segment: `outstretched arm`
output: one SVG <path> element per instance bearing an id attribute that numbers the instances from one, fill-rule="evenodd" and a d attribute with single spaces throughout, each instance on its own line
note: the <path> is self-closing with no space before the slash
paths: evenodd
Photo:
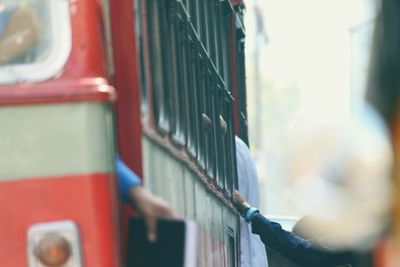
<path id="1" fill-rule="evenodd" d="M 259 213 L 257 209 L 251 207 L 250 204 L 245 201 L 236 190 L 233 195 L 233 200 L 240 213 L 245 217 L 246 221 L 252 224 L 252 232 L 259 235 L 265 245 L 273 249 L 294 262 L 302 266 L 313 267 L 331 267 L 341 265 L 350 264 L 354 262 L 354 254 L 346 251 L 341 252 L 337 251 L 329 251 L 319 247 L 316 247 L 311 240 L 304 239 L 290 232 L 283 230 L 280 224 L 273 222 L 269 220 Z"/>
<path id="2" fill-rule="evenodd" d="M 137 175 L 117 156 L 116 163 L 116 172 L 118 177 L 120 192 L 123 200 L 132 202 L 139 214 L 143 216 L 146 222 L 148 233 L 148 239 L 153 242 L 156 238 L 156 223 L 158 218 L 162 217 L 175 218 L 180 216 L 171 208 L 167 202 L 148 191 L 141 186 L 141 181 Z"/>

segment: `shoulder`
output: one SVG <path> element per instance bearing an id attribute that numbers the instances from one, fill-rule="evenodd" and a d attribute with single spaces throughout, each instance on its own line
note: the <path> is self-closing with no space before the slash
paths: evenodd
<path id="1" fill-rule="evenodd" d="M 248 147 L 244 142 L 245 141 L 241 140 L 238 136 L 235 136 L 235 140 L 236 150 L 239 155 L 247 155 L 247 156 L 251 155 L 250 151 Z"/>

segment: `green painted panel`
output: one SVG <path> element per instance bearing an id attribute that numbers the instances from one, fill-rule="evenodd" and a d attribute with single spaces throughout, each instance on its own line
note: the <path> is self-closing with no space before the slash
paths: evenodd
<path id="1" fill-rule="evenodd" d="M 229 248 L 229 236 L 228 228 L 232 229 L 235 240 L 238 241 L 239 226 L 239 222 L 236 214 L 234 213 L 212 194 L 193 172 L 183 163 L 168 154 L 169 153 L 144 136 L 142 140 L 145 186 L 153 192 L 169 201 L 173 207 L 183 214 L 185 217 L 195 219 L 200 229 L 198 244 L 199 251 L 198 258 L 199 266 L 224 266 L 228 262 L 227 255 Z"/>
<path id="2" fill-rule="evenodd" d="M 185 213 L 187 217 L 192 219 L 196 219 L 196 211 L 195 207 L 196 205 L 195 198 L 196 193 L 194 189 L 195 189 L 195 184 L 194 180 L 193 175 L 190 171 L 186 170 L 185 169 L 184 174 L 185 194 Z"/>
<path id="3" fill-rule="evenodd" d="M 154 157 L 156 156 L 153 151 L 153 147 L 149 141 L 148 142 L 146 138 L 142 138 L 142 148 L 143 154 L 142 152 L 143 166 L 143 177 L 145 177 L 144 182 L 146 187 L 154 191 L 156 179 L 151 179 L 153 178 L 156 172 L 156 168 L 152 167 L 156 161 L 154 161 Z"/>
<path id="4" fill-rule="evenodd" d="M 184 167 L 169 157 L 168 154 L 162 151 L 158 151 L 148 142 L 144 138 L 143 143 L 143 150 L 148 152 L 143 154 L 144 164 L 144 185 L 151 191 L 163 198 L 168 200 L 175 209 L 183 215 L 185 212 L 185 200 Z"/>
<path id="5" fill-rule="evenodd" d="M 15 179 L 29 177 L 42 177 L 82 173 L 103 172 L 109 172 L 113 171 L 114 140 L 111 108 L 109 104 L 99 103 L 76 103 L 45 105 L 15 106 L 0 106 L 0 179 Z"/>

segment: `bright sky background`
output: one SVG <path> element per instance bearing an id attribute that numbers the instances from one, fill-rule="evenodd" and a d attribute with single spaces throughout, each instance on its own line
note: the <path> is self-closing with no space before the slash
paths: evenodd
<path id="1" fill-rule="evenodd" d="M 269 213 L 292 214 L 290 205 L 284 203 L 285 197 L 285 179 L 281 175 L 281 170 L 284 166 L 285 156 L 285 138 L 293 138 L 299 127 L 325 122 L 329 120 L 345 120 L 350 116 L 354 95 L 351 90 L 352 60 L 351 38 L 350 29 L 372 19 L 374 12 L 373 0 L 248 0 L 246 4 L 246 52 L 249 123 L 249 129 L 252 140 L 254 140 L 254 124 L 262 125 L 260 132 L 260 144 L 252 145 L 252 150 L 256 157 L 261 184 L 261 208 Z M 269 43 L 264 42 L 259 51 L 260 63 L 260 83 L 257 87 L 254 81 L 255 68 L 254 64 L 256 39 L 255 35 L 254 4 L 262 9 L 265 27 Z M 261 113 L 257 120 L 255 104 L 255 87 L 260 89 Z M 366 74 L 365 66 L 361 66 L 361 76 Z M 363 57 L 367 56 L 364 49 L 361 53 Z M 363 58 L 361 63 L 365 65 Z"/>

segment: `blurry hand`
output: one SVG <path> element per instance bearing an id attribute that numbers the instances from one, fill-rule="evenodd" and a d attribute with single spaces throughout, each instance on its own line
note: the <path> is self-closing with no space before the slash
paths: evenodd
<path id="1" fill-rule="evenodd" d="M 140 186 L 136 186 L 129 191 L 130 197 L 134 204 L 139 214 L 143 216 L 146 222 L 147 228 L 148 233 L 147 233 L 149 241 L 155 241 L 157 237 L 156 236 L 157 219 L 161 217 L 164 218 L 180 218 L 179 214 L 171 208 L 167 202 L 160 198 L 154 195 L 150 192 Z"/>
<path id="2" fill-rule="evenodd" d="M 238 210 L 243 217 L 246 212 L 251 206 L 240 194 L 237 190 L 234 190 L 233 193 L 233 203 Z"/>

